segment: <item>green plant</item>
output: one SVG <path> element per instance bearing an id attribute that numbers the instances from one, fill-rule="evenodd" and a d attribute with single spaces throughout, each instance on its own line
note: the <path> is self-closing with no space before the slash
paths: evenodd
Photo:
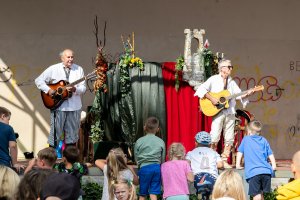
<path id="1" fill-rule="evenodd" d="M 103 107 L 101 101 L 101 93 L 103 93 L 99 90 L 97 90 L 96 93 L 92 107 L 89 112 L 91 117 L 90 116 L 91 124 L 91 132 L 90 137 L 92 142 L 94 143 L 102 141 L 102 139 L 104 135 L 104 131 L 103 118 L 102 119 L 103 113 Z"/>
<path id="2" fill-rule="evenodd" d="M 99 184 L 92 182 L 90 182 L 82 186 L 83 192 L 84 190 L 83 200 L 94 200 L 101 199 L 102 193 L 102 188 Z"/>
<path id="3" fill-rule="evenodd" d="M 269 193 L 264 193 L 264 200 L 275 200 L 277 195 L 278 194 L 276 188 L 275 190 Z M 254 197 L 250 197 L 250 200 L 254 199 L 252 198 Z"/>
<path id="4" fill-rule="evenodd" d="M 101 141 L 102 141 L 103 135 L 104 135 L 104 131 L 105 130 L 101 129 L 100 125 L 100 121 L 96 121 L 95 124 L 91 125 L 91 133 L 92 133 L 90 137 L 91 141 L 94 143 Z"/>
<path id="5" fill-rule="evenodd" d="M 184 58 L 183 56 L 179 56 L 176 60 L 175 71 L 175 87 L 176 91 L 178 91 L 180 84 L 180 80 L 179 76 L 181 72 L 182 74 L 182 72 L 184 65 Z"/>

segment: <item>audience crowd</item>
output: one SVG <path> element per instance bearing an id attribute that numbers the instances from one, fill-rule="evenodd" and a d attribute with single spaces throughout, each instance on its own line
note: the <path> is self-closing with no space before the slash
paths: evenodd
<path id="1" fill-rule="evenodd" d="M 165 161 L 166 153 L 164 141 L 155 134 L 159 131 L 159 120 L 155 117 L 149 117 L 144 124 L 145 135 L 136 141 L 134 148 L 134 156 L 137 166 L 137 174 L 131 165 L 127 165 L 127 157 L 122 148 L 112 148 L 109 152 L 106 159 L 97 159 L 94 164 L 104 172 L 104 180 L 102 196 L 102 200 L 125 200 L 146 199 L 157 200 L 161 194 L 163 199 L 172 200 L 180 199 L 185 200 L 190 199 L 190 183 L 193 183 L 198 199 L 229 200 L 247 200 L 243 181 L 238 169 L 245 169 L 245 178 L 249 185 L 249 195 L 255 200 L 264 199 L 264 194 L 271 192 L 271 179 L 276 169 L 276 161 L 268 141 L 260 135 L 262 128 L 262 124 L 256 120 L 251 121 L 247 126 L 247 133 L 239 147 L 236 165 L 236 169 L 225 169 L 220 155 L 210 147 L 211 135 L 203 130 L 195 135 L 195 148 L 187 153 L 182 143 L 172 143 L 168 149 L 168 160 Z M 81 177 L 89 172 L 87 165 L 79 162 L 79 149 L 73 145 L 67 145 L 63 152 L 62 160 L 57 160 L 57 154 L 54 148 L 48 147 L 40 150 L 35 158 L 29 161 L 23 176 L 19 170 L 25 167 L 18 164 L 14 158 L 6 159 L 8 163 L 0 165 L 0 200 L 25 200 L 29 199 L 50 200 L 75 200 L 84 198 L 84 194 Z M 277 200 L 289 199 L 300 200 L 300 150 L 293 155 L 291 169 L 296 178 L 289 183 L 277 188 Z M 244 156 L 245 163 L 243 167 L 242 156 Z M 219 174 L 219 169 L 224 169 L 222 173 Z M 10 138 L 15 143 L 15 137 Z"/>

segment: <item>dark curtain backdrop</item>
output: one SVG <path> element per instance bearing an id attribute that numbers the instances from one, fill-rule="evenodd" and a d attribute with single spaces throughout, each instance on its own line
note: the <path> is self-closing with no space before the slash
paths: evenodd
<path id="1" fill-rule="evenodd" d="M 164 86 L 161 65 L 160 63 L 145 63 L 145 68 L 142 72 L 137 68 L 130 68 L 129 72 L 131 79 L 131 91 L 124 97 L 121 96 L 120 87 L 120 69 L 113 64 L 110 65 L 110 69 L 107 74 L 108 92 L 103 96 L 105 96 L 102 100 L 105 112 L 105 136 L 104 140 L 109 141 L 125 142 L 130 143 L 132 138 L 135 142 L 140 137 L 144 135 L 143 128 L 144 122 L 147 117 L 152 116 L 158 117 L 161 123 L 161 127 L 159 135 L 166 141 L 166 120 L 165 101 Z"/>
<path id="2" fill-rule="evenodd" d="M 140 137 L 144 135 L 143 128 L 145 119 L 150 116 L 155 116 L 159 118 L 161 131 L 158 135 L 166 142 L 166 148 L 173 142 L 182 142 L 187 151 L 191 150 L 195 147 L 194 138 L 196 133 L 203 130 L 210 132 L 211 118 L 204 116 L 199 109 L 199 102 L 198 97 L 194 97 L 194 89 L 186 83 L 181 81 L 180 87 L 178 91 L 175 90 L 175 83 L 174 76 L 175 62 L 158 63 L 148 62 L 145 65 L 145 70 L 141 71 L 137 68 L 131 68 L 129 71 L 131 79 L 131 90 L 125 98 L 122 98 L 120 92 L 120 73 L 118 68 L 113 64 L 110 65 L 110 69 L 107 74 L 108 93 L 101 95 L 101 100 L 104 111 L 105 136 L 104 141 L 111 142 L 124 142 L 130 145 L 133 138 L 134 142 Z"/>
<path id="3" fill-rule="evenodd" d="M 192 150 L 195 146 L 195 142 L 194 137 L 197 132 L 204 130 L 210 132 L 211 117 L 206 117 L 199 109 L 199 101 L 198 97 L 194 97 L 195 92 L 192 87 L 188 85 L 188 83 L 181 81 L 180 87 L 178 91 L 175 90 L 175 81 L 174 76 L 176 63 L 172 62 L 166 62 L 162 64 L 164 83 L 165 90 L 166 120 L 167 146 L 174 142 L 181 142 L 185 147 L 187 151 Z"/>

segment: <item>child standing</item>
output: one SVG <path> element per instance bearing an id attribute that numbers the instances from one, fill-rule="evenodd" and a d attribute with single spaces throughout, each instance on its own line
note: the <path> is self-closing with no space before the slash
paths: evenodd
<path id="1" fill-rule="evenodd" d="M 189 200 L 189 195 L 188 181 L 193 182 L 194 180 L 194 176 L 188 161 L 184 160 L 185 150 L 184 146 L 180 143 L 172 143 L 170 146 L 168 151 L 169 161 L 163 163 L 161 167 L 161 171 L 163 187 L 163 198 L 169 200 L 176 199 Z"/>
<path id="2" fill-rule="evenodd" d="M 139 193 L 139 200 L 145 200 L 146 196 L 150 194 L 150 200 L 156 200 L 158 194 L 161 194 L 161 175 L 160 164 L 164 162 L 165 158 L 165 144 L 163 140 L 155 135 L 159 130 L 159 120 L 155 117 L 149 117 L 146 121 L 144 126 L 144 130 L 146 133 L 146 135 L 138 139 L 135 145 L 134 150 L 135 158 L 139 169 L 138 173 L 140 186 Z"/>
<path id="3" fill-rule="evenodd" d="M 11 113 L 7 108 L 3 107 L 0 106 L 0 148 L 0 165 L 5 165 L 5 166 L 14 168 L 19 172 L 22 167 L 23 170 L 24 166 L 17 163 L 18 151 L 18 150 L 15 133 L 13 129 L 9 124 L 10 119 L 11 117 Z"/>
<path id="4" fill-rule="evenodd" d="M 195 142 L 196 148 L 193 150 L 187 153 L 186 159 L 190 161 L 192 170 L 195 176 L 194 184 L 195 190 L 196 188 L 197 195 L 202 194 L 202 199 L 207 200 L 212 192 L 214 184 L 218 175 L 218 168 L 223 168 L 223 162 L 219 154 L 208 146 L 211 144 L 211 138 L 210 134 L 204 131 L 200 131 L 202 132 L 197 133 L 195 137 Z"/>
<path id="5" fill-rule="evenodd" d="M 270 146 L 268 142 L 264 137 L 260 136 L 262 125 L 258 120 L 255 120 L 250 122 L 247 126 L 248 135 L 244 137 L 238 149 L 236 167 L 238 169 L 243 169 L 240 165 L 242 156 L 244 155 L 245 167 L 245 177 L 249 185 L 249 190 L 248 194 L 253 197 L 253 200 L 257 200 L 264 199 L 263 193 L 267 193 L 271 192 L 271 176 L 276 168 L 276 161 Z M 268 157 L 270 159 L 272 166 L 267 161 Z"/>
<path id="6" fill-rule="evenodd" d="M 104 182 L 102 196 L 102 200 L 116 199 L 115 198 L 113 192 L 112 185 L 116 180 L 121 179 L 125 179 L 132 182 L 137 185 L 138 183 L 138 178 L 133 169 L 128 166 L 127 164 L 127 160 L 126 156 L 121 148 L 114 148 L 110 150 L 106 160 L 101 159 L 97 159 L 95 162 L 96 166 L 103 170 L 104 178 Z"/>

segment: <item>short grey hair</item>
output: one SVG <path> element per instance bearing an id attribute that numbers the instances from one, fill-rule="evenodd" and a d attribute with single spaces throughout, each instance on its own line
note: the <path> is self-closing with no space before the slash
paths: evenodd
<path id="1" fill-rule="evenodd" d="M 219 70 L 223 67 L 226 67 L 222 64 L 226 63 L 230 63 L 231 65 L 231 60 L 223 58 L 224 59 L 222 59 L 218 62 L 218 66 Z M 227 66 L 227 65 L 226 64 L 226 66 Z"/>
<path id="2" fill-rule="evenodd" d="M 70 49 L 66 49 L 62 50 L 59 54 L 60 58 L 61 57 L 63 56 L 65 51 L 68 50 L 68 51 L 72 51 L 73 55 L 74 53 L 74 51 Z"/>

